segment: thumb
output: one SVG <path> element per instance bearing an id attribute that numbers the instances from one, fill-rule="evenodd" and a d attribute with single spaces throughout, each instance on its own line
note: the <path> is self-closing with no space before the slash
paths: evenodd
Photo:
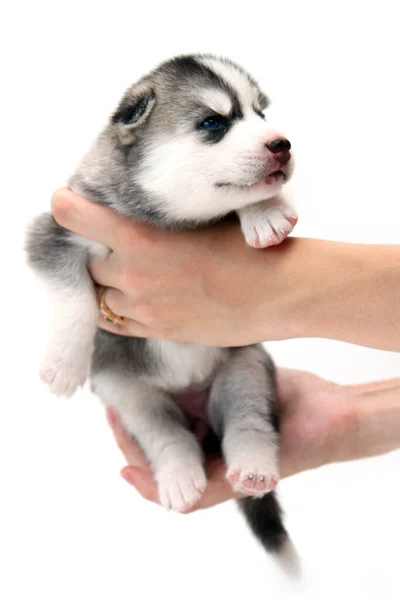
<path id="1" fill-rule="evenodd" d="M 141 495 L 147 500 L 157 503 L 159 503 L 159 499 L 157 485 L 149 472 L 137 467 L 127 466 L 121 470 L 120 474 L 127 483 L 134 486 Z"/>
<path id="2" fill-rule="evenodd" d="M 51 203 L 53 215 L 58 224 L 67 229 L 77 234 L 99 242 L 109 247 L 114 248 L 116 244 L 115 235 L 124 222 L 123 218 L 109 208 L 90 201 L 83 197 L 76 194 L 67 188 L 62 188 L 54 193 Z"/>

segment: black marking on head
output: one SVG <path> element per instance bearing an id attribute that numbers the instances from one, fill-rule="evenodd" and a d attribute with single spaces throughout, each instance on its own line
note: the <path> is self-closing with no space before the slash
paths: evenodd
<path id="1" fill-rule="evenodd" d="M 256 80 L 240 65 L 231 59 L 226 57 L 222 56 L 215 55 L 211 53 L 201 53 L 195 56 L 202 60 L 213 60 L 225 65 L 232 67 L 238 71 L 241 74 L 246 77 L 249 83 L 254 87 L 258 88 L 258 84 Z"/>
<path id="2" fill-rule="evenodd" d="M 184 83 L 188 83 L 191 88 L 197 83 L 204 89 L 218 89 L 226 93 L 230 99 L 232 104 L 231 119 L 238 119 L 243 118 L 243 111 L 236 90 L 210 67 L 204 64 L 199 61 L 200 56 L 191 55 L 179 56 L 166 63 L 160 67 L 160 72 L 165 75 L 171 77 L 171 83 L 176 87 L 176 76 Z"/>
<path id="3" fill-rule="evenodd" d="M 253 109 L 261 118 L 265 118 L 263 112 L 269 105 L 269 99 L 260 89 L 258 83 L 239 65 L 229 59 L 208 54 L 178 56 L 161 66 L 160 71 L 164 74 L 170 75 L 175 84 L 177 77 L 193 87 L 197 82 L 203 89 L 220 90 L 228 96 L 233 106 L 229 115 L 220 115 L 213 110 L 203 111 L 204 105 L 199 105 L 195 108 L 197 124 L 197 130 L 201 133 L 203 141 L 208 144 L 215 144 L 222 140 L 229 131 L 234 122 L 243 118 L 243 110 L 237 92 L 229 82 L 225 80 L 224 76 L 213 70 L 213 65 L 204 64 L 203 60 L 213 60 L 236 70 L 245 77 L 252 88 L 255 96 Z M 220 129 L 203 131 L 200 124 L 205 120 L 212 117 L 221 118 L 226 118 L 226 126 Z"/>
<path id="4" fill-rule="evenodd" d="M 205 119 L 203 117 L 198 123 L 196 129 L 201 135 L 204 142 L 209 144 L 213 144 L 217 143 L 222 140 L 232 126 L 235 119 L 232 115 L 226 117 L 215 112 L 211 112 Z M 211 121 L 219 122 L 220 126 L 214 129 L 210 128 L 205 128 L 204 124 Z"/>
<path id="5" fill-rule="evenodd" d="M 160 67 L 160 71 L 163 75 L 171 78 L 171 82 L 175 87 L 177 78 L 182 82 L 183 86 L 187 84 L 192 90 L 195 85 L 205 90 L 219 90 L 226 94 L 231 103 L 231 110 L 228 116 L 219 114 L 202 103 L 198 103 L 193 109 L 197 123 L 196 128 L 199 132 L 204 142 L 208 144 L 215 144 L 222 140 L 229 130 L 235 121 L 243 119 L 243 110 L 237 92 L 222 76 L 217 73 L 210 67 L 199 61 L 200 56 L 192 55 L 179 56 Z M 225 126 L 215 130 L 202 130 L 201 123 L 210 118 L 216 118 L 225 120 Z"/>
<path id="6" fill-rule="evenodd" d="M 230 59 L 223 56 L 219 56 L 209 53 L 205 53 L 196 55 L 198 59 L 208 60 L 212 60 L 216 61 L 233 68 L 239 72 L 242 75 L 247 78 L 247 79 L 252 88 L 253 87 L 258 100 L 259 108 L 262 111 L 267 109 L 270 104 L 270 100 L 266 94 L 261 90 L 258 83 L 242 66 Z"/>

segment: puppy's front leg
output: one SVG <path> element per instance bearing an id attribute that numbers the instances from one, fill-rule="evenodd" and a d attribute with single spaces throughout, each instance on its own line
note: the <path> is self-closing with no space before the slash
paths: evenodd
<path id="1" fill-rule="evenodd" d="M 183 414 L 167 393 L 116 369 L 96 374 L 93 378 L 93 391 L 101 397 L 104 403 L 117 411 L 125 428 L 135 439 L 141 448 L 150 464 L 154 477 L 158 484 L 160 502 L 164 507 L 180 512 L 185 512 L 196 504 L 204 492 L 206 485 L 206 478 L 203 466 L 203 455 L 197 439 L 189 430 Z"/>
<path id="2" fill-rule="evenodd" d="M 47 291 L 50 312 L 52 316 L 51 335 L 41 369 L 41 376 L 55 395 L 70 396 L 87 380 L 97 326 L 99 309 L 93 283 L 87 270 L 88 251 L 97 256 L 106 256 L 108 249 L 68 232 L 58 225 L 51 214 L 44 213 L 35 218 L 28 229 L 25 247 L 29 264 Z"/>
<path id="3" fill-rule="evenodd" d="M 61 284 L 47 283 L 52 319 L 51 336 L 40 371 L 41 378 L 55 395 L 70 397 L 84 384 L 88 376 L 99 312 L 94 288 L 87 274 L 84 272 L 75 286 L 69 286 Z"/>
<path id="4" fill-rule="evenodd" d="M 241 227 L 243 233 L 247 244 L 255 248 L 263 248 L 281 243 L 291 232 L 296 224 L 298 219 L 295 211 L 292 207 L 288 205 L 282 197 L 279 196 L 273 199 L 263 201 L 246 207 L 238 211 Z"/>

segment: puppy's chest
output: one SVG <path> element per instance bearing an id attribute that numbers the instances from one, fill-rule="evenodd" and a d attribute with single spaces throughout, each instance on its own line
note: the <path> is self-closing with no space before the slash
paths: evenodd
<path id="1" fill-rule="evenodd" d="M 170 391 L 177 391 L 186 389 L 194 385 L 208 385 L 217 369 L 228 357 L 229 353 L 228 349 L 217 348 L 193 344 L 176 343 L 163 340 L 152 339 L 148 341 L 151 354 L 155 363 L 151 378 L 153 382 L 161 387 Z"/>

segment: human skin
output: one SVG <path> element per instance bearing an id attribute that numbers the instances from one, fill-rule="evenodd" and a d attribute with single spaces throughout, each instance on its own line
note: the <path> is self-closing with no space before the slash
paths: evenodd
<path id="1" fill-rule="evenodd" d="M 238 224 L 232 221 L 194 231 L 167 231 L 126 220 L 113 212 L 63 189 L 54 195 L 52 204 L 56 220 L 67 229 L 108 246 L 113 252 L 104 260 L 91 260 L 89 267 L 95 282 L 108 288 L 105 301 L 113 312 L 124 317 L 123 324 L 115 326 L 100 318 L 99 326 L 118 334 L 151 337 L 221 346 L 240 346 L 263 341 L 302 337 L 330 338 L 388 350 L 400 350 L 400 246 L 348 244 L 292 237 L 278 247 L 256 250 L 246 247 Z M 281 473 L 284 477 L 329 463 L 371 456 L 395 449 L 400 445 L 400 379 L 357 386 L 339 386 L 311 374 L 281 369 L 278 373 L 281 431 Z M 145 459 L 131 439 L 122 428 L 117 415 L 109 412 L 108 417 L 118 444 L 130 465 L 122 470 L 122 475 L 150 500 L 158 501 L 157 489 Z M 207 462 L 208 487 L 197 508 L 206 507 L 234 497 L 225 475 L 223 461 L 214 459 Z"/>
<path id="2" fill-rule="evenodd" d="M 306 337 L 329 338 L 380 349 L 400 351 L 400 245 L 351 244 L 304 238 L 290 238 L 278 246 L 260 250 L 247 247 L 237 222 L 231 221 L 193 231 L 176 231 L 164 230 L 123 218 L 110 209 L 94 204 L 64 188 L 54 195 L 52 204 L 55 218 L 64 228 L 107 245 L 112 251 L 105 260 L 91 260 L 90 270 L 95 282 L 109 288 L 105 296 L 106 303 L 115 314 L 124 317 L 123 324 L 115 326 L 101 318 L 99 326 L 118 334 L 157 338 L 219 346 L 238 346 L 270 340 Z"/>
<path id="3" fill-rule="evenodd" d="M 278 389 L 281 437 L 280 469 L 282 478 L 332 463 L 360 459 L 389 452 L 400 447 L 400 378 L 365 384 L 349 386 L 341 386 L 306 372 L 288 369 L 278 369 Z M 107 417 L 117 443 L 129 465 L 120 470 L 123 478 L 137 489 L 142 496 L 148 500 L 158 503 L 157 486 L 152 476 L 150 468 L 140 450 L 132 439 L 124 430 L 116 414 L 108 410 Z M 206 464 L 208 485 L 199 503 L 191 510 L 206 508 L 237 497 L 225 476 L 226 468 L 222 458 L 209 458 Z"/>

